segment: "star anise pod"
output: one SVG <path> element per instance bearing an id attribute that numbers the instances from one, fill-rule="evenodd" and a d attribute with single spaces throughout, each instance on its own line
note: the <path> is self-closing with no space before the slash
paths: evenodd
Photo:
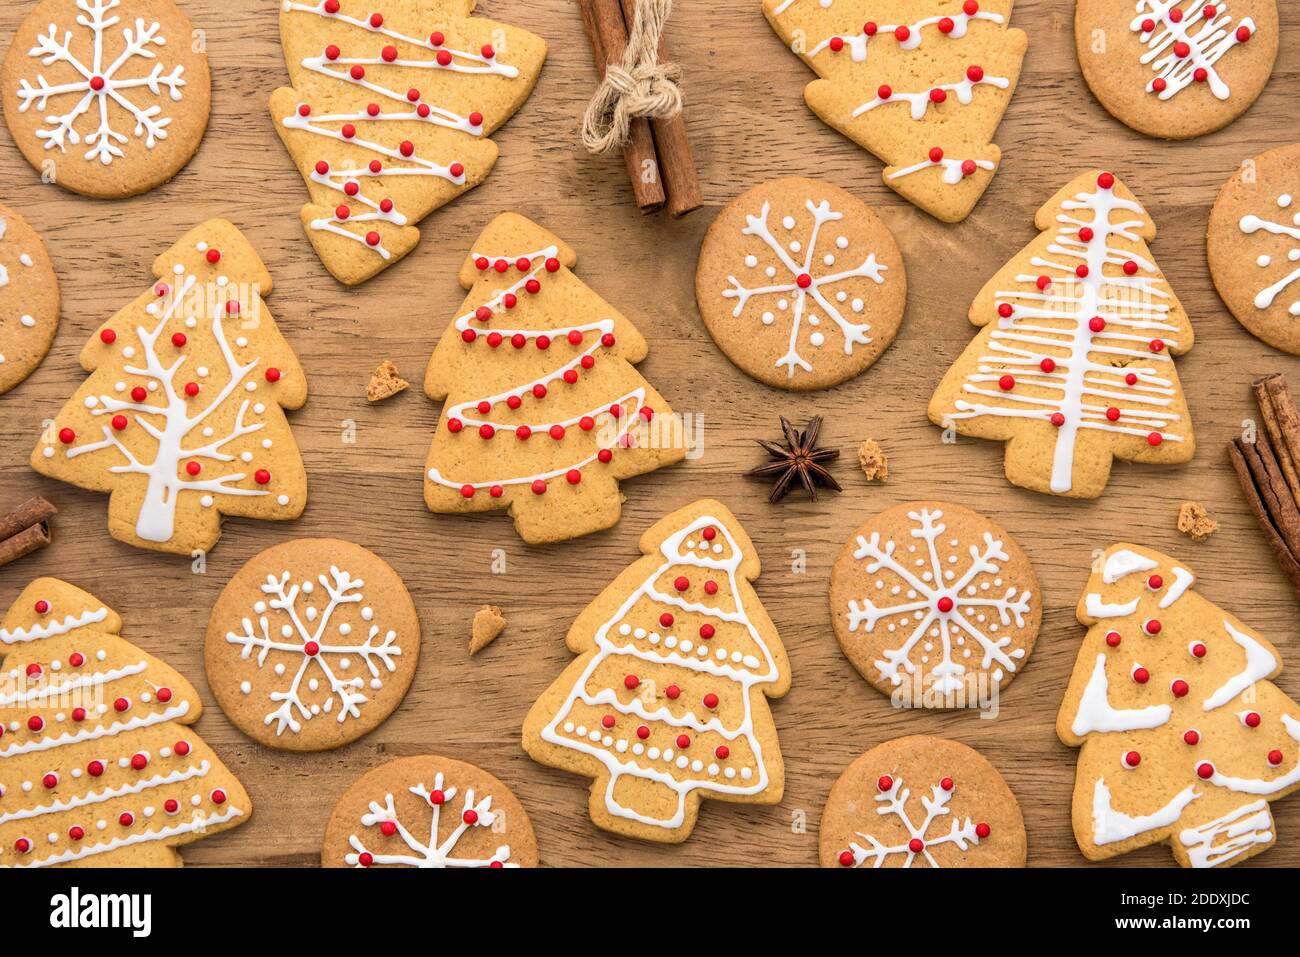
<path id="1" fill-rule="evenodd" d="M 780 422 L 785 442 L 784 446 L 778 443 L 760 439 L 756 441 L 774 460 L 747 472 L 747 476 L 776 480 L 769 499 L 773 504 L 781 501 L 795 486 L 796 481 L 807 490 L 812 500 L 817 500 L 817 485 L 825 486 L 837 491 L 842 491 L 841 486 L 822 464 L 837 459 L 841 453 L 836 449 L 818 449 L 817 442 L 823 418 L 819 416 L 812 417 L 802 434 L 782 415 Z"/>

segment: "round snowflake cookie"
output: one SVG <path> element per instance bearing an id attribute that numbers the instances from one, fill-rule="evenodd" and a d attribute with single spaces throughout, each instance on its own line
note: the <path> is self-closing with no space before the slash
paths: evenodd
<path id="1" fill-rule="evenodd" d="M 194 31 L 187 17 L 169 0 L 42 0 L 19 26 L 0 72 L 6 119 L 17 146 L 44 178 L 75 192 L 101 198 L 118 198 L 144 193 L 171 179 L 194 156 L 206 128 L 210 105 L 210 79 L 206 54 L 195 50 Z"/>
<path id="2" fill-rule="evenodd" d="M 494 776 L 469 764 L 434 755 L 396 759 L 363 775 L 342 795 L 327 825 L 322 852 L 322 865 L 326 867 L 516 868 L 538 866 L 537 843 L 526 811 L 507 786 Z"/>
<path id="3" fill-rule="evenodd" d="M 843 548 L 831 575 L 830 600 L 836 636 L 845 655 L 866 680 L 902 707 L 951 708 L 986 706 L 1021 670 L 1033 649 L 1042 615 L 1038 584 L 1027 556 L 1002 528 L 981 515 L 960 506 L 934 502 L 910 502 L 885 510 L 860 528 Z"/>
<path id="4" fill-rule="evenodd" d="M 1078 0 L 1075 16 L 1076 49 L 1083 76 L 1102 106 L 1121 122 L 1144 134 L 1169 139 L 1186 139 L 1218 130 L 1246 111 L 1268 83 L 1278 48 L 1278 15 L 1274 0 Z"/>
<path id="5" fill-rule="evenodd" d="M 823 867 L 1024 867 L 1028 841 L 1017 800 L 996 768 L 975 750 L 961 743 L 935 737 L 918 735 L 891 740 L 870 750 L 851 763 L 831 789 L 819 829 L 819 858 Z"/>
<path id="6" fill-rule="evenodd" d="M 802 178 L 784 178 L 756 186 L 727 206 L 708 230 L 699 258 L 696 282 L 697 303 L 708 331 L 728 358 L 750 376 L 773 387 L 802 391 L 831 387 L 860 374 L 879 358 L 897 333 L 906 303 L 906 278 L 901 254 L 888 227 L 864 204 L 842 188 Z"/>
<path id="7" fill-rule="evenodd" d="M 7 207 L 0 205 L 0 394 L 7 392 L 27 378 L 42 361 L 48 350 L 57 329 L 59 308 L 59 289 L 53 266 L 39 237 L 21 216 Z"/>
<path id="8" fill-rule="evenodd" d="M 412 681 L 419 653 L 420 627 L 416 609 L 401 579 L 387 563 L 361 546 L 333 539 L 298 539 L 267 549 L 246 563 L 225 588 L 211 612 L 204 655 L 209 682 L 220 706 L 235 725 L 263 745 L 293 751 L 317 751 L 341 746 L 359 738 L 383 722 L 400 703 Z"/>
<path id="9" fill-rule="evenodd" d="M 1256 337 L 1288 353 L 1300 356 L 1300 143 L 1272 149 L 1244 164 L 1222 188 L 1208 222 L 1207 254 L 1212 277 L 1221 297 L 1238 321 Z"/>

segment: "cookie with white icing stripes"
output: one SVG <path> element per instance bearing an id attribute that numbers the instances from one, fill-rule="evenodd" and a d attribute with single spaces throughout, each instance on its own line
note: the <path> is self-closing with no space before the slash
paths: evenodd
<path id="1" fill-rule="evenodd" d="M 1263 90 L 1270 77 L 1279 44 L 1278 12 L 1274 0 L 1077 0 L 1074 27 L 1077 56 L 1086 82 L 1103 107 L 1121 122 L 1144 134 L 1169 139 L 1191 138 L 1222 128 L 1247 110 Z"/>
<path id="2" fill-rule="evenodd" d="M 852 762 L 833 785 L 819 826 L 819 856 L 822 867 L 1024 867 L 1028 843 L 1022 815 L 1015 797 L 995 767 L 978 752 L 959 742 L 920 735 L 900 738 L 876 746 Z"/>
<path id="3" fill-rule="evenodd" d="M 794 390 L 812 390 L 836 385 L 866 370 L 894 340 L 906 305 L 907 283 L 902 257 L 889 229 L 871 209 L 847 191 L 832 185 L 792 176 L 753 187 L 727 206 L 708 230 L 699 258 L 696 279 L 696 299 L 707 329 L 726 355 L 747 374 L 771 386 Z"/>
<path id="4" fill-rule="evenodd" d="M 358 545 L 332 539 L 297 539 L 275 546 L 250 559 L 226 586 L 211 612 L 204 651 L 208 680 L 220 706 L 235 725 L 263 745 L 291 751 L 316 751 L 338 747 L 358 739 L 383 722 L 402 701 L 414 675 L 420 649 L 420 623 L 415 607 L 400 577 L 383 559 Z"/>
<path id="5" fill-rule="evenodd" d="M 3 671 L 0 687 L 0 866 L 180 867 L 178 847 L 245 823 L 253 811 L 245 789 L 193 727 L 203 707 L 196 689 L 176 671 L 121 636 L 122 621 L 118 614 L 89 593 L 56 579 L 42 577 L 26 587 L 0 623 L 0 649 Z"/>
<path id="6" fill-rule="evenodd" d="M 1042 619 L 1042 600 L 1036 576 L 1025 553 L 999 525 L 964 507 L 938 502 L 910 502 L 887 509 L 860 527 L 842 549 L 831 576 L 830 602 L 836 636 L 845 655 L 867 681 L 901 707 L 948 708 L 988 707 L 1023 668 L 1033 649 Z"/>
<path id="7" fill-rule="evenodd" d="M 492 775 L 473 765 L 439 756 L 419 756 L 396 759 L 369 771 L 348 788 L 336 805 L 326 829 L 322 854 L 323 867 L 509 868 L 534 867 L 539 863 L 536 838 L 524 807 L 505 784 Z"/>
<path id="8" fill-rule="evenodd" d="M 1087 629 L 1059 712 L 1056 731 L 1063 744 L 1080 749 L 1072 808 L 1073 829 L 1080 849 L 1088 859 L 1101 860 L 1154 844 L 1168 843 L 1179 865 L 1196 867 L 1232 865 L 1267 849 L 1277 838 L 1268 804 L 1300 788 L 1300 706 L 1272 683 L 1282 668 L 1282 657 L 1272 643 L 1196 590 L 1193 572 L 1181 562 L 1152 549 L 1117 543 L 1098 560 L 1077 606 L 1077 618 Z"/>
<path id="9" fill-rule="evenodd" d="M 170 0 L 41 0 L 17 29 L 0 72 L 5 117 L 16 144 L 44 180 L 91 197 L 120 198 L 149 191 L 174 177 L 196 152 L 208 123 L 211 90 L 207 57 L 187 16 Z"/>
<path id="10" fill-rule="evenodd" d="M 511 25 L 471 15 L 477 0 L 281 0 L 280 33 L 292 86 L 276 90 L 269 101 L 273 122 L 307 186 L 311 201 L 300 210 L 304 230 L 327 269 L 344 284 L 359 284 L 399 261 L 419 242 L 417 225 L 425 216 L 482 182 L 496 163 L 499 147 L 489 138 L 529 98 L 548 50 L 543 38 Z"/>
<path id="11" fill-rule="evenodd" d="M 43 360 L 57 331 L 60 298 L 56 274 L 40 237 L 19 214 L 0 204 L 0 394 L 7 392 L 27 378 Z"/>
<path id="12" fill-rule="evenodd" d="M 990 184 L 1002 158 L 1000 149 L 992 140 L 1017 84 L 1029 37 L 1023 30 L 1009 28 L 1014 0 L 763 0 L 763 13 L 788 46 L 821 78 L 805 87 L 805 102 L 824 122 L 885 161 L 884 184 L 946 223 L 964 220 Z"/>
<path id="13" fill-rule="evenodd" d="M 1224 302 L 1240 323 L 1256 337 L 1290 354 L 1300 354 L 1300 143 L 1272 149 L 1245 163 L 1223 186 L 1212 210 L 1207 228 L 1207 255 L 1212 278 Z"/>
<path id="14" fill-rule="evenodd" d="M 1041 232 L 989 280 L 970 306 L 969 321 L 982 328 L 947 373 L 930 400 L 929 420 L 952 433 L 1006 442 L 1005 474 L 1012 483 L 1044 493 L 1084 498 L 1100 496 L 1108 481 L 1113 460 L 1169 465 L 1190 462 L 1196 450 L 1192 424 L 1174 360 L 1193 347 L 1192 323 L 1147 246 L 1156 236 L 1156 226 L 1134 194 L 1111 172 L 1089 171 L 1067 184 L 1038 209 L 1033 225 Z"/>

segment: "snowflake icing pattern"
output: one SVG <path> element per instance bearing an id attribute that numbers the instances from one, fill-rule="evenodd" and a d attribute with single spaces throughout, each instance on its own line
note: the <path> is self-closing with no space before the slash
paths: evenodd
<path id="1" fill-rule="evenodd" d="M 407 789 L 432 808 L 432 819 L 428 843 L 423 843 L 402 824 L 397 814 L 392 793 L 386 795 L 384 804 L 372 801 L 369 812 L 362 816 L 361 823 L 368 828 L 378 827 L 385 837 L 400 836 L 411 854 L 369 851 L 362 839 L 354 833 L 348 841 L 355 852 L 346 855 L 346 863 L 355 867 L 368 867 L 377 864 L 390 864 L 429 868 L 495 868 L 520 866 L 509 862 L 510 848 L 501 844 L 487 860 L 452 856 L 459 841 L 468 830 L 475 827 L 491 827 L 497 819 L 497 814 L 491 811 L 492 796 L 488 794 L 476 803 L 473 789 L 466 789 L 457 825 L 444 841 L 438 841 L 441 808 L 458 794 L 456 787 L 444 788 L 444 775 L 438 771 L 431 791 L 420 783 Z"/>
<path id="2" fill-rule="evenodd" d="M 109 12 L 121 5 L 121 0 L 77 0 L 77 24 L 89 30 L 93 39 L 93 56 L 89 65 L 73 52 L 73 31 L 66 30 L 60 42 L 57 25 L 51 22 L 47 34 L 40 34 L 27 56 L 39 58 L 45 67 L 66 62 L 77 77 L 69 82 L 51 84 L 39 73 L 35 85 L 23 77 L 18 92 L 20 113 L 32 106 L 44 111 L 49 98 L 80 93 L 80 99 L 66 113 L 45 116 L 49 128 L 35 132 L 47 150 L 56 147 L 66 153 L 68 144 L 76 145 L 83 139 L 74 126 L 83 115 L 98 113 L 98 127 L 85 135 L 87 161 L 97 159 L 105 166 L 122 155 L 129 136 L 114 129 L 110 116 L 110 101 L 135 119 L 134 135 L 152 149 L 157 140 L 165 139 L 171 119 L 161 116 L 162 105 L 139 106 L 126 95 L 126 91 L 146 89 L 156 98 L 168 93 L 173 101 L 181 100 L 183 65 L 165 73 L 162 63 L 155 63 L 148 76 L 122 77 L 123 70 L 135 60 L 156 60 L 156 54 L 150 47 L 165 45 L 161 24 L 136 18 L 134 26 L 121 29 L 126 46 L 110 64 L 104 65 L 106 35 L 122 20 Z"/>
<path id="3" fill-rule="evenodd" d="M 269 699 L 280 704 L 266 715 L 264 724 L 275 723 L 277 736 L 287 728 L 296 733 L 301 730 L 301 722 L 337 710 L 337 721 L 360 717 L 360 705 L 368 700 L 361 690 L 367 685 L 363 676 L 340 677 L 338 673 L 350 667 L 350 656 L 360 656 L 370 673 L 370 689 L 382 688 L 382 668 L 390 673 L 396 670 L 394 658 L 403 652 L 395 643 L 397 633 L 390 629 L 376 645 L 381 629 L 372 623 L 363 644 L 336 644 L 322 640 L 339 605 L 363 602 L 364 581 L 332 566 L 328 575 L 317 576 L 330 601 L 318 616 L 312 605 L 300 616 L 297 605 L 299 596 L 314 591 L 314 583 L 290 584 L 290 572 L 269 576 L 260 589 L 271 598 L 254 604 L 257 620 L 242 619 L 243 633 L 227 632 L 226 640 L 241 647 L 241 657 L 247 659 L 257 649 L 257 665 L 260 670 L 271 650 L 302 656 L 287 690 L 270 692 Z M 326 678 L 328 697 L 322 705 L 308 704 L 302 698 L 304 680 L 314 664 Z M 278 637 L 273 637 L 266 612 L 268 608 L 284 612 L 290 621 L 280 628 Z M 375 613 L 369 606 L 361 608 L 361 617 L 370 623 Z M 344 623 L 337 629 L 344 638 L 351 633 L 351 626 Z M 320 684 L 314 677 L 306 680 L 309 690 L 316 691 Z M 277 676 L 286 672 L 277 664 Z"/>
<path id="4" fill-rule="evenodd" d="M 816 328 L 822 319 L 811 311 L 809 299 L 837 325 L 844 340 L 844 354 L 851 355 L 855 345 L 871 343 L 869 324 L 849 321 L 840 310 L 849 300 L 849 292 L 843 289 L 833 293 L 830 287 L 854 278 L 865 277 L 882 286 L 886 267 L 871 253 L 857 268 L 820 274 L 817 269 L 834 266 L 837 254 L 849 248 L 848 237 L 840 236 L 835 239 L 836 252 L 819 253 L 819 241 L 823 225 L 843 219 L 843 213 L 832 210 L 828 201 L 816 204 L 806 199 L 805 205 L 812 217 L 812 228 L 806 244 L 795 238 L 783 243 L 773 235 L 768 223 L 771 207 L 765 200 L 758 216 L 747 214 L 743 236 L 757 236 L 776 257 L 780 266 L 768 265 L 763 271 L 768 280 L 775 280 L 783 268 L 788 273 L 789 281 L 750 288 L 733 276 L 728 276 L 731 287 L 723 291 L 723 297 L 737 300 L 732 316 L 739 317 L 752 297 L 775 297 L 772 303 L 779 312 L 790 312 L 790 333 L 788 351 L 774 364 L 787 368 L 789 377 L 794 378 L 797 369 L 812 372 L 812 365 L 799 353 L 799 336 L 805 317 L 814 330 L 807 340 L 814 347 L 823 346 L 826 335 Z M 780 225 L 787 232 L 792 232 L 798 224 L 794 216 L 785 216 Z M 759 268 L 760 258 L 752 253 L 745 256 L 745 265 L 751 269 Z M 760 314 L 763 325 L 770 325 L 776 321 L 776 314 L 769 309 Z M 848 303 L 855 314 L 865 307 L 859 297 Z M 802 254 L 802 263 L 793 257 Z"/>
<path id="5" fill-rule="evenodd" d="M 949 832 L 933 838 L 927 837 L 931 825 L 935 820 L 951 813 L 947 806 L 954 792 L 953 780 L 945 777 L 939 784 L 933 785 L 929 796 L 922 796 L 921 801 L 927 815 L 919 826 L 913 825 L 905 807 L 911 791 L 902 787 L 902 778 L 882 778 L 890 786 L 874 797 L 883 806 L 876 808 L 878 815 L 895 815 L 908 831 L 909 840 L 896 846 L 885 845 L 869 834 L 857 832 L 871 847 L 866 848 L 856 842 L 850 842 L 849 849 L 853 859 L 852 866 L 861 867 L 869 860 L 875 868 L 881 867 L 892 854 L 907 854 L 902 867 L 910 867 L 919 854 L 933 867 L 939 866 L 931 854 L 931 849 L 937 846 L 952 843 L 964 852 L 970 845 L 978 845 L 991 831 L 986 823 L 975 824 L 968 816 L 964 821 L 953 819 Z"/>
<path id="6" fill-rule="evenodd" d="M 1185 0 L 1139 0 L 1130 28 L 1148 48 L 1139 59 L 1142 64 L 1148 65 L 1158 74 L 1146 84 L 1146 91 L 1157 93 L 1159 100 L 1168 100 L 1194 82 L 1206 82 L 1216 99 L 1227 100 L 1230 94 L 1229 86 L 1220 77 L 1214 66 L 1230 49 L 1249 40 L 1256 30 L 1254 21 L 1247 16 L 1234 28 L 1224 0 L 1195 0 L 1186 7 L 1180 6 Z"/>
<path id="7" fill-rule="evenodd" d="M 869 539 L 858 535 L 854 558 L 869 559 L 865 570 L 870 575 L 887 568 L 903 581 L 887 591 L 903 597 L 902 603 L 878 605 L 869 598 L 849 601 L 849 629 L 856 632 L 860 625 L 871 633 L 880 619 L 906 615 L 917 624 L 907 639 L 897 648 L 884 650 L 884 659 L 875 662 L 882 678 L 889 678 L 895 687 L 903 682 L 903 673 L 916 674 L 917 664 L 911 659 L 918 644 L 922 644 L 920 664 L 927 665 L 932 644 L 922 638 L 941 638 L 943 660 L 929 668 L 934 690 L 943 695 L 963 690 L 966 667 L 953 659 L 954 644 L 963 646 L 963 656 L 969 657 L 973 651 L 965 646 L 969 637 L 982 651 L 981 670 L 996 666 L 991 678 L 999 683 L 1005 671 L 1016 671 L 1016 660 L 1025 656 L 1024 648 L 1009 648 L 1012 636 L 993 637 L 998 628 L 1012 624 L 1023 628 L 1030 605 L 1030 591 L 1008 586 L 1001 597 L 987 597 L 988 589 L 1004 585 L 1001 577 L 975 584 L 979 575 L 997 575 L 1009 557 L 1000 541 L 987 531 L 983 535 L 983 546 L 969 545 L 969 566 L 959 575 L 957 570 L 959 539 L 953 538 L 948 543 L 951 549 L 946 566 L 939 556 L 938 538 L 946 530 L 941 511 L 925 508 L 907 515 L 918 525 L 909 535 L 924 542 L 928 558 L 915 559 L 916 568 L 929 568 L 917 574 L 896 555 L 897 545 L 892 539 L 882 544 L 879 532 L 872 532 Z M 997 612 L 999 623 L 985 622 L 989 611 Z M 884 579 L 876 579 L 876 589 L 887 590 Z"/>

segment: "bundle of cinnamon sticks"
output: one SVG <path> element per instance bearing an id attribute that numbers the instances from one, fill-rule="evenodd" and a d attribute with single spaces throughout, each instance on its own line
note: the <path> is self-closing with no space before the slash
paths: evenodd
<path id="1" fill-rule="evenodd" d="M 51 540 L 49 520 L 58 510 L 42 497 L 37 496 L 26 501 L 9 513 L 0 516 L 0 567 L 5 565 L 49 544 Z"/>
<path id="2" fill-rule="evenodd" d="M 674 219 L 702 206 L 703 198 L 682 115 L 651 119 L 640 117 L 632 119 L 628 140 L 624 147 L 625 164 L 637 205 L 643 213 L 652 213 L 666 206 Z M 577 0 L 583 23 L 592 47 L 598 72 L 603 79 L 607 65 L 621 61 L 628 45 L 629 31 L 635 21 L 637 0 Z M 667 47 L 661 40 L 658 51 L 659 63 L 668 63 Z"/>
<path id="3" fill-rule="evenodd" d="M 1257 428 L 1254 441 L 1234 440 L 1228 447 L 1229 456 L 1243 491 L 1272 550 L 1293 588 L 1300 594 L 1300 416 L 1283 374 L 1275 373 L 1253 382 L 1253 389 L 1259 405 L 1262 428 Z"/>

